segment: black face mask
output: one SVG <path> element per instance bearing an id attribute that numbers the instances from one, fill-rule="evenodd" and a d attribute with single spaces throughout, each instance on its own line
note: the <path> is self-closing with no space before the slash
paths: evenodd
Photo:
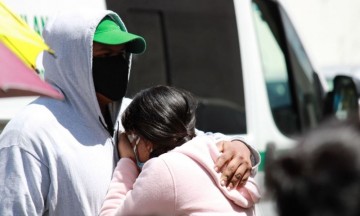
<path id="1" fill-rule="evenodd" d="M 93 76 L 95 88 L 96 92 L 101 94 L 105 96 L 113 101 L 116 101 L 121 99 L 125 96 L 128 80 L 129 67 L 128 62 L 121 54 L 116 56 L 106 57 L 93 57 Z"/>

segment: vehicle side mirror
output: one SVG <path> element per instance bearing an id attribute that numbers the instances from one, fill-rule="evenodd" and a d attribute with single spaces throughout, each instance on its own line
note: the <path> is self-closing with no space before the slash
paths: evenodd
<path id="1" fill-rule="evenodd" d="M 328 93 L 325 100 L 324 113 L 326 117 L 334 117 L 338 119 L 343 120 L 355 117 L 359 119 L 359 102 L 358 102 L 360 94 L 360 82 L 357 78 L 341 75 L 339 75 L 334 78 L 333 83 L 334 87 L 332 91 Z"/>

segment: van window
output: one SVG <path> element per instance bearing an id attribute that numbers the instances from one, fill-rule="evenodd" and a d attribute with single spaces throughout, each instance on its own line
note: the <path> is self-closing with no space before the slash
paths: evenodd
<path id="1" fill-rule="evenodd" d="M 320 114 L 321 88 L 315 88 L 320 86 L 318 78 L 312 69 L 310 62 L 292 25 L 285 13 L 275 2 L 254 0 L 252 3 L 252 8 L 261 57 L 262 63 L 269 101 L 273 116 L 275 122 L 280 131 L 289 136 L 302 132 L 310 128 L 315 127 L 320 119 Z"/>
<path id="2" fill-rule="evenodd" d="M 317 126 L 319 121 L 323 119 L 322 112 L 322 101 L 325 94 L 322 85 L 318 76 L 315 72 L 300 40 L 291 22 L 284 9 L 280 7 L 279 10 L 283 23 L 286 36 L 287 44 L 291 65 L 295 90 L 298 102 L 297 104 L 301 118 L 300 118 L 303 131 L 313 128 Z"/>
<path id="3" fill-rule="evenodd" d="M 257 36 L 258 38 L 260 52 L 265 81 L 270 105 L 275 122 L 279 129 L 281 131 L 285 134 L 291 134 L 299 130 L 298 120 L 293 97 L 290 92 L 290 83 L 288 73 L 288 69 L 286 61 L 286 54 L 281 46 L 279 38 L 269 24 L 270 20 L 263 12 L 260 8 L 257 3 L 253 2 L 252 7 Z"/>
<path id="4" fill-rule="evenodd" d="M 147 51 L 142 55 L 134 56 L 133 64 L 127 96 L 131 97 L 140 90 L 158 84 L 166 84 L 185 89 L 195 94 L 199 102 L 197 113 L 197 128 L 206 131 L 220 132 L 228 134 L 246 133 L 245 105 L 238 34 L 233 0 L 185 0 L 179 1 L 157 0 L 147 4 L 140 0 L 121 0 L 108 7 L 120 13 L 130 31 L 144 36 L 147 41 Z"/>

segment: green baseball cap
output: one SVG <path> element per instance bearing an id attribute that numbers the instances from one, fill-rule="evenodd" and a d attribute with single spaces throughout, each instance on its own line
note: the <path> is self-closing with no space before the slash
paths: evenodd
<path id="1" fill-rule="evenodd" d="M 146 43 L 143 37 L 133 34 L 127 32 L 121 29 L 120 27 L 114 20 L 107 16 L 98 25 L 94 35 L 93 41 L 104 44 L 110 45 L 114 45 L 125 44 L 126 42 L 126 48 L 127 52 L 132 53 L 139 54 L 144 52 L 146 48 Z"/>

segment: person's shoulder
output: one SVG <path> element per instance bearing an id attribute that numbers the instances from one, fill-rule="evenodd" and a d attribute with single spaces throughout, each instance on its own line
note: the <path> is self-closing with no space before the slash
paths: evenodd
<path id="1" fill-rule="evenodd" d="M 23 109 L 14 116 L 9 122 L 7 126 L 7 127 L 11 127 L 23 130 L 23 132 L 26 132 L 28 128 L 30 131 L 35 130 L 43 125 L 44 125 L 45 122 L 49 122 L 55 120 L 55 118 L 53 114 L 45 107 L 38 104 L 29 104 Z"/>
<path id="2" fill-rule="evenodd" d="M 28 142 L 32 139 L 37 137 L 41 137 L 44 132 L 48 130 L 51 125 L 54 125 L 57 120 L 51 112 L 45 106 L 34 103 L 31 103 L 18 112 L 6 125 L 4 129 L 1 134 L 1 143 L 12 142 L 17 145 L 24 144 Z"/>
<path id="3" fill-rule="evenodd" d="M 140 174 L 141 177 L 144 178 L 148 179 L 148 181 L 168 181 L 168 183 L 173 181 L 174 177 L 174 173 L 176 173 L 176 171 L 174 171 L 174 165 L 170 159 L 166 156 L 166 154 L 160 155 L 162 156 L 152 158 L 145 163 Z"/>
<path id="4" fill-rule="evenodd" d="M 157 156 L 157 160 L 161 160 L 165 163 L 174 162 L 176 162 L 184 160 L 188 158 L 187 156 L 181 153 L 174 151 L 170 151 L 168 152 L 163 154 L 158 157 Z"/>
<path id="5" fill-rule="evenodd" d="M 154 182 L 161 183 L 162 187 L 170 188 L 177 187 L 180 185 L 186 185 L 196 179 L 196 174 L 189 176 L 188 175 L 191 173 L 196 173 L 198 172 L 193 170 L 197 167 L 196 163 L 186 156 L 182 154 L 175 152 L 169 152 L 157 157 L 153 158 L 146 162 L 142 170 L 141 174 L 142 178 L 146 178 L 147 183 Z M 184 176 L 188 177 L 186 181 L 182 180 Z"/>
<path id="6" fill-rule="evenodd" d="M 166 166 L 169 171 L 170 172 L 171 172 L 173 176 L 184 175 L 186 175 L 189 170 L 189 172 L 199 166 L 193 159 L 182 153 L 178 152 L 171 151 L 166 153 L 159 156 L 157 160 L 161 160 Z"/>

